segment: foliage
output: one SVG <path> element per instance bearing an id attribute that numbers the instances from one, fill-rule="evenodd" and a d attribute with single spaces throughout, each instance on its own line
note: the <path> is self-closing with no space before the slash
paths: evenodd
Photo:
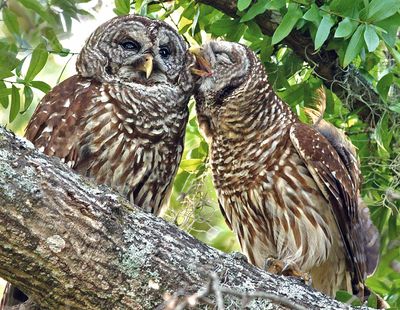
<path id="1" fill-rule="evenodd" d="M 327 90 L 327 107 L 325 118 L 346 132 L 358 149 L 364 178 L 362 195 L 370 208 L 373 220 L 381 232 L 381 262 L 375 275 L 368 280 L 368 284 L 372 289 L 386 298 L 392 306 L 400 307 L 400 240 L 399 236 L 400 178 L 400 42 L 397 36 L 400 24 L 400 2 L 396 0 L 254 0 L 237 0 L 237 18 L 232 18 L 210 6 L 187 0 L 166 1 L 162 2 L 142 0 L 115 0 L 115 13 L 119 15 L 136 13 L 166 20 L 174 24 L 181 34 L 191 43 L 201 43 L 211 38 L 220 38 L 231 41 L 239 41 L 249 46 L 258 53 L 267 70 L 271 84 L 280 97 L 288 103 L 302 120 L 306 121 L 304 108 L 311 105 L 316 91 L 323 82 L 314 72 L 315 64 L 298 58 L 285 44 L 288 35 L 295 30 L 302 34 L 310 34 L 316 50 L 334 51 L 339 57 L 339 66 L 352 74 L 351 67 L 370 84 L 379 96 L 379 102 L 363 102 L 371 109 L 372 117 L 365 123 L 347 101 L 341 101 L 331 90 Z M 81 4 L 89 1 L 33 0 L 10 1 L 1 3 L 3 26 L 7 36 L 0 39 L 0 114 L 7 114 L 7 121 L 16 130 L 23 128 L 32 109 L 27 110 L 38 98 L 36 89 L 44 93 L 50 91 L 50 86 L 37 77 L 45 65 L 52 61 L 49 55 L 54 54 L 65 56 L 74 54 L 60 44 L 60 38 L 69 33 L 73 19 L 78 20 L 89 13 L 81 8 Z M 204 241 L 225 251 L 239 250 L 234 236 L 225 225 L 219 211 L 208 165 L 208 147 L 199 132 L 191 103 L 192 112 L 187 130 L 184 156 L 176 178 L 170 202 L 171 208 L 165 216 Z M 255 19 L 267 13 L 278 25 L 272 36 L 263 34 Z M 347 294 L 341 293 L 337 297 L 345 300 Z M 348 85 L 350 97 L 353 90 Z"/>

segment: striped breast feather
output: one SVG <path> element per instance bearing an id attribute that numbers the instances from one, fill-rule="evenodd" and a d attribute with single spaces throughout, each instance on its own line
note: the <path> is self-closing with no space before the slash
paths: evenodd
<path id="1" fill-rule="evenodd" d="M 324 136 L 315 129 L 301 123 L 294 123 L 290 130 L 290 138 L 297 151 L 302 158 L 321 191 L 329 202 L 345 248 L 348 267 L 352 275 L 352 279 L 353 293 L 358 295 L 363 298 L 365 293 L 364 290 L 364 281 L 367 275 L 366 256 L 364 245 L 367 241 L 360 222 L 361 221 L 358 206 L 358 191 L 345 165 L 334 148 Z"/>
<path id="2" fill-rule="evenodd" d="M 41 101 L 35 111 L 26 129 L 25 136 L 28 139 L 40 150 L 47 155 L 52 156 L 57 156 L 74 168 L 79 152 L 76 148 L 77 144 L 79 126 L 79 122 L 86 109 L 98 92 L 98 85 L 76 75 L 67 79 L 53 88 Z"/>

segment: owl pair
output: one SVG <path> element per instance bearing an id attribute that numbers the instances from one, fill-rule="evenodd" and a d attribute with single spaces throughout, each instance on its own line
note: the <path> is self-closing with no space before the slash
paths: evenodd
<path id="1" fill-rule="evenodd" d="M 185 129 L 188 118 L 188 100 L 194 92 L 199 123 L 210 145 L 211 164 L 221 210 L 228 224 L 237 235 L 243 251 L 253 264 L 262 267 L 267 258 L 273 258 L 275 266 L 282 262 L 282 269 L 294 269 L 311 274 L 314 287 L 332 296 L 340 288 L 350 290 L 362 297 L 369 294 L 363 282 L 375 268 L 378 258 L 378 233 L 369 218 L 368 210 L 359 201 L 359 171 L 354 149 L 348 146 L 346 138 L 320 119 L 313 127 L 301 123 L 285 103 L 276 96 L 268 82 L 263 65 L 251 50 L 239 44 L 219 41 L 211 42 L 195 51 L 196 64 L 185 43 L 175 30 L 163 22 L 137 16 L 116 17 L 102 25 L 90 36 L 80 54 L 77 63 L 78 74 L 62 82 L 43 98 L 27 128 L 26 137 L 45 153 L 59 157 L 78 172 L 93 179 L 98 183 L 107 184 L 129 198 L 131 202 L 155 214 L 159 214 L 164 199 L 168 195 L 182 155 Z"/>

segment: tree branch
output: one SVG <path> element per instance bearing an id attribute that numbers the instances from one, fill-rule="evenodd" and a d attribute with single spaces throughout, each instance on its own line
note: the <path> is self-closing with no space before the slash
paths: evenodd
<path id="1" fill-rule="evenodd" d="M 380 112 L 375 109 L 382 103 L 378 95 L 374 90 L 371 84 L 364 79 L 354 66 L 350 66 L 345 70 L 339 66 L 339 58 L 335 51 L 332 50 L 328 51 L 323 48 L 316 52 L 314 49 L 314 44 L 312 39 L 308 33 L 304 33 L 294 29 L 283 41 L 287 46 L 291 48 L 298 57 L 307 62 L 314 68 L 315 72 L 323 81 L 326 87 L 330 89 L 346 104 L 353 110 L 357 112 L 359 116 L 363 121 L 368 122 L 373 126 L 380 116 Z M 266 11 L 264 14 L 258 15 L 255 19 L 261 30 L 265 35 L 272 36 L 279 24 L 279 18 L 272 16 L 271 11 Z M 238 18 L 236 5 L 238 1 L 222 0 L 194 0 L 213 7 L 233 18 Z M 374 111 L 370 108 L 374 105 Z"/>
<path id="2" fill-rule="evenodd" d="M 220 305 L 241 304 L 240 294 L 247 298 L 247 306 L 252 309 L 265 309 L 269 303 L 271 309 L 283 309 L 285 305 L 295 304 L 306 309 L 348 309 L 348 307 L 309 288 L 296 279 L 271 275 L 231 255 L 224 254 L 205 245 L 171 224 L 133 207 L 123 198 L 103 185 L 99 187 L 69 169 L 56 158 L 50 158 L 36 151 L 30 143 L 17 138 L 0 126 L 0 262 L 0 276 L 24 290 L 42 309 L 156 309 L 170 308 L 171 300 L 176 300 L 178 304 L 208 285 L 210 275 L 219 279 L 207 296 L 198 301 Z"/>

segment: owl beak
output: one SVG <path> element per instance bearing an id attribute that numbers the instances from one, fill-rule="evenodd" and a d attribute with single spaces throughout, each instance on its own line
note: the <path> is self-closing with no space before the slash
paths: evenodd
<path id="1" fill-rule="evenodd" d="M 196 62 L 195 67 L 191 68 L 191 72 L 196 75 L 203 77 L 207 77 L 212 75 L 212 71 L 211 64 L 206 60 L 204 56 L 203 49 L 200 47 L 191 47 L 190 49 L 189 47 L 189 52 L 193 54 L 195 56 Z"/>
<path id="2" fill-rule="evenodd" d="M 150 76 L 153 70 L 153 56 L 149 54 L 146 54 L 143 61 L 141 65 L 137 67 L 137 70 L 144 72 L 146 75 L 147 80 Z"/>

